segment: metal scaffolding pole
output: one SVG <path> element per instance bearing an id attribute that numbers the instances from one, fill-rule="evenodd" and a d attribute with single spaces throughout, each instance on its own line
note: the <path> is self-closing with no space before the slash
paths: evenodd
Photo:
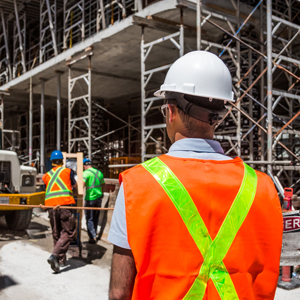
<path id="1" fill-rule="evenodd" d="M 29 147 L 28 151 L 29 155 L 29 162 L 30 166 L 32 162 L 32 143 L 33 137 L 32 139 L 33 131 L 33 90 L 32 81 L 32 77 L 30 77 L 30 85 L 29 102 Z"/>
<path id="2" fill-rule="evenodd" d="M 57 42 L 56 37 L 57 21 L 57 17 L 56 15 L 57 11 L 57 7 L 56 0 L 41 0 L 40 3 L 40 48 L 39 59 L 40 63 L 45 61 L 54 54 L 56 56 L 58 55 Z M 50 37 L 51 34 L 51 39 Z"/>
<path id="3" fill-rule="evenodd" d="M 88 59 L 88 82 L 89 80 L 88 89 L 88 95 L 89 101 L 88 99 L 89 104 L 88 109 L 89 116 L 88 117 L 89 122 L 88 133 L 88 141 L 89 145 L 88 154 L 90 160 L 92 160 L 92 121 L 91 117 L 92 113 L 92 108 L 91 89 L 91 81 L 92 83 L 91 74 L 91 56 L 89 56 Z"/>
<path id="4" fill-rule="evenodd" d="M 91 160 L 92 158 L 92 117 L 91 119 L 92 111 L 91 79 L 91 57 L 93 53 L 92 49 L 87 49 L 85 56 L 80 56 L 68 62 L 69 69 L 68 90 L 68 113 L 69 111 L 68 120 L 68 152 L 81 151 L 85 146 L 86 150 L 86 153 Z M 71 66 L 78 61 L 85 59 L 88 58 L 88 69 L 86 73 L 72 78 L 72 71 Z M 81 90 L 81 95 L 77 89 L 76 91 L 76 97 L 73 96 L 75 87 Z M 75 145 L 77 145 L 77 149 L 74 149 Z"/>
<path id="5" fill-rule="evenodd" d="M 264 39 L 264 26 L 263 28 L 264 20 L 264 12 L 263 5 L 261 5 L 260 8 L 260 44 L 261 42 L 260 48 L 260 52 L 264 54 L 264 45 L 263 47 Z M 260 133 L 260 157 L 261 161 L 265 161 L 265 154 L 264 156 L 265 150 L 265 135 L 263 131 L 259 129 Z M 260 83 L 260 101 L 262 105 L 264 102 L 264 76 L 261 76 Z M 264 69 L 264 60 L 260 58 L 260 72 L 262 73 Z M 264 114 L 264 109 L 262 106 L 260 109 L 260 115 L 263 116 Z M 262 166 L 262 171 L 264 171 L 266 167 Z M 264 121 L 262 121 L 262 125 L 264 126 Z"/>
<path id="6" fill-rule="evenodd" d="M 61 150 L 61 73 L 59 72 L 57 72 L 57 139 L 56 146 L 57 150 Z"/>
<path id="7" fill-rule="evenodd" d="M 45 161 L 44 157 L 45 153 L 45 118 L 44 99 L 44 81 L 42 78 L 41 83 L 41 97 L 40 116 L 40 172 L 43 174 L 45 170 L 44 171 Z"/>
<path id="8" fill-rule="evenodd" d="M 2 62 L 5 62 L 7 66 L 6 75 L 5 73 L 6 78 L 6 82 L 8 82 L 12 77 L 11 63 L 9 49 L 8 43 L 7 30 L 6 26 L 5 21 L 3 10 L 4 9 L 0 8 L 0 15 L 1 21 L 2 21 L 0 25 L 2 25 L 2 35 L 1 33 L 0 36 L 0 42 L 1 40 L 1 36 L 3 35 L 4 42 L 5 48 L 5 57 L 1 62 L 0 60 L 0 64 L 1 66 Z M 0 78 L 2 75 L 3 74 L 0 74 Z M 0 51 L 1 53 L 1 48 Z M 1 72 L 1 68 L 0 70 Z M 0 79 L 1 81 L 1 77 Z"/>
<path id="9" fill-rule="evenodd" d="M 145 77 L 144 79 L 145 67 L 145 54 L 146 54 L 144 46 L 144 33 L 145 29 L 142 25 L 141 49 L 141 157 L 142 163 L 145 159 L 146 151 L 145 137 L 146 137 L 145 127 L 145 123 L 146 121 L 144 116 L 144 112 L 146 104 L 145 105 L 146 93 L 144 86 Z"/>
<path id="10" fill-rule="evenodd" d="M 238 155 L 240 158 L 241 154 L 241 114 L 239 110 L 237 113 L 237 133 L 236 131 L 237 139 L 237 147 Z M 240 42 L 236 42 L 237 58 L 237 64 L 236 75 L 238 80 L 240 81 L 241 75 L 241 59 Z M 240 0 L 237 0 L 237 8 L 236 13 L 237 25 L 237 29 L 239 29 L 240 25 Z M 236 95 L 239 100 L 240 96 L 240 84 L 238 84 L 237 87 L 237 95 Z M 241 102 L 239 101 L 236 106 L 240 109 L 241 107 Z M 239 38 L 240 34 L 238 33 L 237 37 Z"/>
<path id="11" fill-rule="evenodd" d="M 152 49 L 155 45 L 163 43 L 169 41 L 174 44 L 178 51 L 179 57 L 184 55 L 184 37 L 183 14 L 183 9 L 184 8 L 180 7 L 180 11 L 181 23 L 179 31 L 169 35 L 145 44 L 144 39 L 144 33 L 145 29 L 142 24 L 141 49 L 141 155 L 142 163 L 147 158 L 155 157 L 158 154 L 151 153 L 147 153 L 147 148 L 150 144 L 149 139 L 156 144 L 157 149 L 161 148 L 162 150 L 167 151 L 163 142 L 165 139 L 160 142 L 153 137 L 153 132 L 166 128 L 166 123 L 147 125 L 146 123 L 147 117 L 149 114 L 149 112 L 153 107 L 154 102 L 162 101 L 162 98 L 156 97 L 147 97 L 146 89 L 154 73 L 165 71 L 170 68 L 171 64 L 165 65 L 152 69 L 146 70 L 146 61 L 150 54 Z M 174 40 L 178 38 L 178 41 Z"/>
<path id="12" fill-rule="evenodd" d="M 268 169 L 268 173 L 272 175 L 272 122 L 273 118 L 272 113 L 272 91 L 273 87 L 272 80 L 272 0 L 267 0 L 267 105 L 268 110 L 267 113 L 267 151 Z"/>
<path id="13" fill-rule="evenodd" d="M 201 0 L 197 0 L 197 50 L 201 50 L 201 3 L 202 5 Z"/>
<path id="14" fill-rule="evenodd" d="M 0 140 L 0 149 L 4 149 L 4 136 L 3 132 L 4 126 L 4 103 L 3 94 L 0 94 L 0 115 L 1 113 L 0 118 L 0 129 L 1 133 Z"/>
<path id="15" fill-rule="evenodd" d="M 14 6 L 16 21 L 18 35 L 19 47 L 21 53 L 21 57 L 22 61 L 23 71 L 26 72 L 26 68 L 25 55 L 25 50 L 22 44 L 26 42 L 24 41 L 23 40 L 20 25 L 20 20 L 18 11 L 17 2 L 18 1 L 14 0 Z M 24 38 L 25 40 L 25 37 Z"/>

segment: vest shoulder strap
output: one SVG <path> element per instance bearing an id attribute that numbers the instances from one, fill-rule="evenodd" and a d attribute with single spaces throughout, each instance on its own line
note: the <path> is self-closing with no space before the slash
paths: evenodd
<path id="1" fill-rule="evenodd" d="M 203 220 L 199 213 L 195 204 L 186 189 L 169 167 L 158 158 L 155 158 L 143 163 L 142 166 L 151 174 L 164 190 L 176 208 L 195 243 L 204 258 L 199 274 L 190 289 L 185 296 L 183 300 L 203 299 L 205 293 L 208 280 L 212 280 L 222 300 L 230 299 L 235 300 L 239 299 L 232 281 L 223 260 L 248 213 L 253 202 L 256 191 L 257 181 L 257 177 L 255 171 L 244 163 L 244 177 L 238 193 L 232 204 L 230 209 L 216 237 L 212 240 Z"/>

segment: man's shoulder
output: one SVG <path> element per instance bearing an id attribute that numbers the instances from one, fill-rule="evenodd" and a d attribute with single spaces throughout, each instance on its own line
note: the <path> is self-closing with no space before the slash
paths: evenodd
<path id="1" fill-rule="evenodd" d="M 138 164 L 134 166 L 129 169 L 126 170 L 121 173 L 120 174 L 121 179 L 122 177 L 127 176 L 125 177 L 133 176 L 138 173 L 139 173 L 144 170 L 146 169 L 143 167 L 143 163 L 139 163 L 141 164 Z M 151 159 L 146 161 L 149 163 L 149 162 L 154 160 L 154 158 Z"/>

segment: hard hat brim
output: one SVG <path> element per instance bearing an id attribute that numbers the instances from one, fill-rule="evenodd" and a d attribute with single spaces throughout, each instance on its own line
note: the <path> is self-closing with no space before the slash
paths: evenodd
<path id="1" fill-rule="evenodd" d="M 171 90 L 157 90 L 153 95 L 160 98 L 165 98 L 165 93 L 168 92 L 172 92 L 177 93 L 199 97 L 205 97 L 210 98 L 205 95 L 196 95 L 193 93 L 183 92 Z M 231 102 L 235 102 L 237 101 L 233 99 L 229 99 L 219 98 L 213 97 L 213 100 L 217 100 Z"/>

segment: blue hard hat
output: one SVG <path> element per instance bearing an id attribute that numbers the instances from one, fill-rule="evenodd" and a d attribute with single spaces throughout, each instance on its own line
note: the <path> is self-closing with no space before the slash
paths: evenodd
<path id="1" fill-rule="evenodd" d="M 50 161 L 54 160 L 58 160 L 63 159 L 63 155 L 61 151 L 59 150 L 55 150 L 51 153 L 50 160 Z"/>
<path id="2" fill-rule="evenodd" d="M 90 159 L 86 158 L 83 159 L 83 164 L 91 164 L 91 163 Z"/>

